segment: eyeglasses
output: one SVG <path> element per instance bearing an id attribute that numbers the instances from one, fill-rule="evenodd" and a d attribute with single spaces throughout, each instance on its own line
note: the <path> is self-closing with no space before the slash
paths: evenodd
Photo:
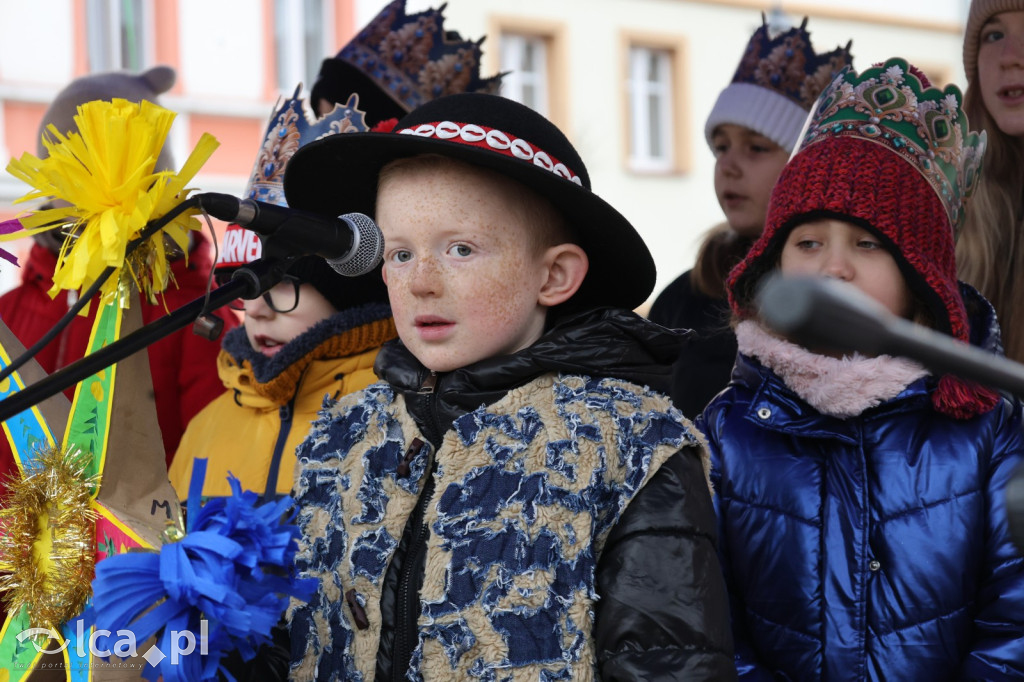
<path id="1" fill-rule="evenodd" d="M 278 313 L 290 313 L 298 306 L 300 288 L 302 283 L 296 276 L 285 274 L 280 282 L 262 294 L 262 298 L 271 310 Z M 227 305 L 231 309 L 240 311 L 244 310 L 245 299 L 236 299 Z M 219 287 L 231 280 L 231 275 L 216 274 L 215 279 Z"/>

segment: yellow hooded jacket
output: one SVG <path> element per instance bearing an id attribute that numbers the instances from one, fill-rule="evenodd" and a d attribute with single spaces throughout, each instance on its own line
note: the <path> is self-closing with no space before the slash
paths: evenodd
<path id="1" fill-rule="evenodd" d="M 326 397 L 336 398 L 359 390 L 376 381 L 373 366 L 380 345 L 396 336 L 393 320 L 388 316 L 363 323 L 338 333 L 336 315 L 313 327 L 292 341 L 270 363 L 250 349 L 243 327 L 229 332 L 218 360 L 218 373 L 227 390 L 204 408 L 188 425 L 169 470 L 169 477 L 180 499 L 187 499 L 194 459 L 204 457 L 208 460 L 203 496 L 230 496 L 229 473 L 239 479 L 243 489 L 262 494 L 288 494 L 292 486 L 296 447 L 304 440 Z M 276 482 L 273 488 L 267 487 L 270 478 Z"/>

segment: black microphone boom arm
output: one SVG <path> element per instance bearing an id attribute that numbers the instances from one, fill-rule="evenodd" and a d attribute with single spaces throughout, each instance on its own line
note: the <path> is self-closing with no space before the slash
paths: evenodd
<path id="1" fill-rule="evenodd" d="M 0 401 L 0 422 L 5 421 L 44 400 L 180 329 L 192 323 L 204 312 L 219 308 L 238 298 L 255 298 L 281 280 L 289 261 L 274 259 L 261 259 L 241 267 L 233 273 L 231 281 L 212 291 L 208 297 L 201 297 L 150 323 L 107 346 L 85 356 Z"/>

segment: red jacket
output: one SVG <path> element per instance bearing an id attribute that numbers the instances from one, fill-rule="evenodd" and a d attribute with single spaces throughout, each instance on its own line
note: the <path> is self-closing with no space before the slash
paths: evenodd
<path id="1" fill-rule="evenodd" d="M 220 339 L 211 341 L 194 334 L 190 325 L 152 344 L 148 349 L 159 423 L 168 464 L 172 459 L 184 430 L 191 418 L 224 390 L 218 375 L 216 361 L 220 348 Z M 48 295 L 56 262 L 56 256 L 45 247 L 35 243 L 23 268 L 22 284 L 0 297 L 0 318 L 28 348 L 54 326 L 68 309 L 68 292 L 60 292 L 54 300 Z M 147 324 L 204 295 L 213 261 L 210 242 L 199 233 L 193 233 L 195 242 L 186 265 L 184 258 L 172 262 L 171 268 L 176 285 L 172 283 L 164 294 L 166 307 L 160 299 L 156 305 L 142 301 L 143 322 Z M 94 304 L 89 316 L 75 318 L 58 337 L 40 351 L 36 358 L 44 370 L 51 373 L 82 357 L 87 345 L 96 309 Z M 0 473 L 14 468 L 9 446 L 4 437 L 0 439 Z M 239 325 L 239 320 L 226 308 L 216 312 L 225 322 L 225 332 Z M 65 391 L 69 399 L 73 398 L 74 386 Z"/>

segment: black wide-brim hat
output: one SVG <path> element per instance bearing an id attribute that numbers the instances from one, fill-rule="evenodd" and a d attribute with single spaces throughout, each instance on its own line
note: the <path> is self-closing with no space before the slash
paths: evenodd
<path id="1" fill-rule="evenodd" d="M 614 306 L 632 309 L 642 304 L 653 291 L 657 272 L 648 246 L 627 219 L 590 189 L 590 180 L 581 158 L 563 133 L 552 123 L 532 109 L 501 96 L 477 93 L 465 93 L 441 97 L 422 105 L 398 121 L 393 132 L 354 133 L 330 136 L 301 147 L 285 169 L 284 190 L 288 206 L 330 215 L 358 212 L 374 217 L 379 172 L 389 161 L 422 154 L 438 154 L 491 169 L 519 182 L 545 197 L 564 217 L 576 240 L 587 253 L 591 267 L 580 289 L 570 301 L 571 307 Z"/>

